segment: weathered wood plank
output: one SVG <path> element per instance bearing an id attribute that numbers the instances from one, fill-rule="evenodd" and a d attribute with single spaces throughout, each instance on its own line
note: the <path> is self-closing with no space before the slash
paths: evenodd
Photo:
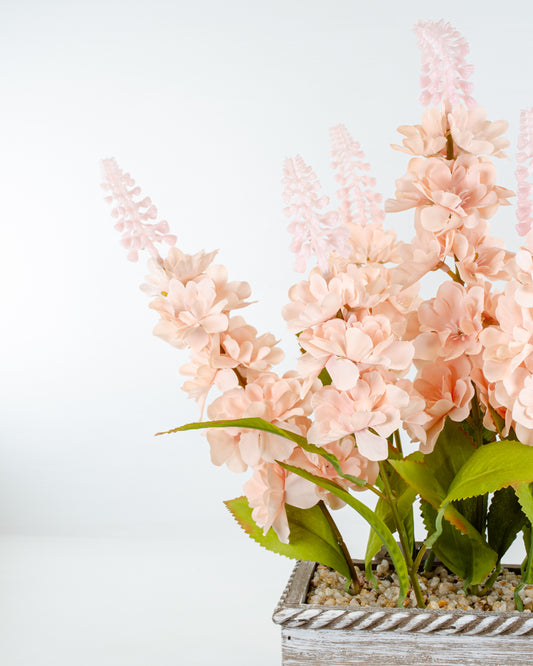
<path id="1" fill-rule="evenodd" d="M 444 666 L 523 666 L 530 662 L 532 643 L 529 637 L 511 636 L 492 637 L 436 634 L 404 633 L 388 631 L 381 633 L 362 631 L 347 632 L 323 629 L 296 629 L 282 629 L 282 666 L 354 666 L 358 665 L 373 666 L 417 666 L 421 665 Z"/>

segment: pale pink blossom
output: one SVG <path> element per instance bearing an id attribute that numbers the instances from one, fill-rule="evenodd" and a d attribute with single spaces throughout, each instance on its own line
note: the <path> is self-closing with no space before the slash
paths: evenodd
<path id="1" fill-rule="evenodd" d="M 516 289 L 515 296 L 518 305 L 527 308 L 533 307 L 533 229 L 526 236 L 524 245 L 515 255 L 514 260 L 516 268 L 513 274 L 514 279 L 519 283 L 519 287 Z"/>
<path id="2" fill-rule="evenodd" d="M 287 204 L 284 213 L 291 221 L 287 227 L 293 235 L 291 250 L 296 254 L 295 271 L 304 272 L 308 260 L 312 253 L 316 256 L 320 270 L 325 274 L 328 269 L 328 261 L 331 251 L 348 257 L 351 249 L 348 241 L 348 229 L 343 224 L 336 211 L 323 212 L 329 202 L 329 197 L 319 194 L 320 185 L 311 167 L 307 166 L 300 156 L 285 161 L 283 182 L 284 188 L 283 200 Z"/>
<path id="3" fill-rule="evenodd" d="M 400 249 L 402 244 L 397 241 L 396 232 L 392 229 L 386 229 L 381 225 L 373 223 L 364 226 L 354 224 L 350 228 L 350 241 L 353 247 L 349 259 L 343 262 L 342 258 L 337 259 L 335 263 L 352 263 L 361 265 L 365 264 L 382 263 L 397 263 L 401 260 Z"/>
<path id="4" fill-rule="evenodd" d="M 401 411 L 407 407 L 409 400 L 408 394 L 398 387 L 385 381 L 379 372 L 372 371 L 365 374 L 358 379 L 355 387 L 347 391 L 339 391 L 332 386 L 324 386 L 313 395 L 314 421 L 307 435 L 309 440 L 316 444 L 325 445 L 353 433 L 360 453 L 371 461 L 384 460 L 388 454 L 387 438 L 401 425 Z"/>
<path id="5" fill-rule="evenodd" d="M 211 335 L 226 330 L 228 326 L 228 316 L 222 312 L 226 307 L 226 300 L 218 300 L 216 288 L 212 280 L 207 277 L 202 277 L 198 282 L 190 281 L 185 285 L 175 279 L 170 280 L 167 297 L 157 297 L 150 303 L 150 307 L 157 311 L 161 318 L 154 328 L 154 334 L 161 338 L 170 344 L 179 348 L 184 348 L 188 345 L 196 352 L 201 350 L 208 345 Z"/>
<path id="6" fill-rule="evenodd" d="M 239 367 L 248 379 L 251 375 L 249 371 L 259 373 L 267 371 L 284 359 L 284 352 L 277 346 L 277 341 L 273 335 L 269 333 L 258 335 L 255 328 L 247 324 L 242 317 L 230 317 L 228 328 L 219 336 L 219 344 L 214 346 L 210 361 L 214 367 L 234 368 Z"/>
<path id="7" fill-rule="evenodd" d="M 379 466 L 377 462 L 369 460 L 362 455 L 357 447 L 353 436 L 346 436 L 339 440 L 322 446 L 326 451 L 335 455 L 344 474 L 349 474 L 365 481 L 370 484 L 375 483 L 379 473 Z M 296 448 L 289 459 L 290 464 L 305 470 L 313 474 L 332 481 L 348 490 L 361 491 L 365 488 L 347 480 L 339 475 L 337 471 L 330 462 L 320 455 L 307 452 L 300 448 Z M 333 509 L 344 507 L 344 502 L 331 493 L 317 486 L 316 493 L 322 499 Z"/>
<path id="8" fill-rule="evenodd" d="M 359 321 L 353 317 L 346 321 L 336 318 L 318 326 L 313 330 L 308 329 L 299 336 L 299 343 L 306 352 L 298 361 L 298 366 L 302 375 L 317 376 L 324 366 L 331 376 L 333 386 L 340 390 L 348 390 L 354 387 L 359 377 L 360 371 L 365 371 L 378 366 L 385 370 L 400 374 L 405 372 L 410 366 L 413 357 L 414 349 L 410 342 L 397 340 L 392 331 L 390 321 L 384 316 L 368 316 Z"/>
<path id="9" fill-rule="evenodd" d="M 237 387 L 226 392 L 212 402 L 207 411 L 210 420 L 236 419 L 252 417 L 259 417 L 283 428 L 293 430 L 300 434 L 307 428 L 306 415 L 310 410 L 310 406 L 301 397 L 302 383 L 292 376 L 280 378 L 272 373 L 264 373 L 244 387 Z M 284 461 L 289 457 L 296 445 L 290 440 L 277 435 L 261 431 L 249 429 L 228 428 L 223 430 L 209 429 L 206 434 L 211 446 L 212 461 L 218 465 L 224 464 L 237 466 L 236 460 L 242 466 L 256 466 L 264 462 Z"/>
<path id="10" fill-rule="evenodd" d="M 335 180 L 341 186 L 337 193 L 340 203 L 339 212 L 344 224 L 365 227 L 368 223 L 381 224 L 385 217 L 382 207 L 382 195 L 374 191 L 376 180 L 369 176 L 370 165 L 365 161 L 365 156 L 359 143 L 352 138 L 344 125 L 340 124 L 330 129 L 332 164 L 335 174 Z"/>
<path id="11" fill-rule="evenodd" d="M 533 172 L 533 108 L 522 110 L 520 114 L 520 131 L 518 139 L 517 167 L 515 173 L 517 184 L 517 204 L 516 215 L 518 222 L 516 229 L 520 235 L 526 235 L 531 228 L 533 220 L 533 207 L 532 198 L 533 184 L 532 180 Z"/>
<path id="12" fill-rule="evenodd" d="M 306 328 L 328 320 L 335 316 L 343 304 L 342 288 L 338 279 L 326 279 L 321 273 L 319 269 L 315 268 L 310 272 L 309 279 L 298 283 L 289 289 L 289 297 L 291 302 L 283 307 L 282 316 L 287 322 L 288 330 L 292 333 L 298 333 Z"/>
<path id="13" fill-rule="evenodd" d="M 208 357 L 201 352 L 198 354 L 193 354 L 190 362 L 180 367 L 180 374 L 191 377 L 183 383 L 182 390 L 188 394 L 188 397 L 193 399 L 198 403 L 200 411 L 200 418 L 202 418 L 205 405 L 209 393 L 214 385 L 221 391 L 228 391 L 238 386 L 238 379 L 235 373 L 232 369 L 218 369 L 212 366 L 208 361 Z"/>
<path id="14" fill-rule="evenodd" d="M 117 220 L 114 226 L 122 234 L 121 243 L 128 251 L 128 260 L 137 261 L 139 250 L 148 250 L 152 257 L 159 258 L 159 252 L 156 247 L 157 243 L 163 242 L 172 246 L 176 241 L 176 236 L 169 234 L 169 224 L 164 220 L 157 222 L 157 210 L 148 196 L 138 200 L 141 190 L 130 175 L 122 171 L 114 158 L 103 160 L 102 164 L 105 182 L 102 186 L 110 194 L 105 199 L 114 206 L 111 213 Z"/>
<path id="15" fill-rule="evenodd" d="M 431 418 L 421 426 L 425 432 L 425 439 L 420 439 L 420 449 L 425 453 L 430 453 L 433 449 L 447 417 L 457 422 L 461 422 L 467 418 L 470 412 L 470 404 L 474 394 L 474 389 L 469 376 L 472 369 L 471 362 L 464 356 L 446 361 L 438 360 L 421 368 L 414 382 L 414 388 L 424 399 L 426 403 L 425 412 Z M 411 429 L 407 423 L 407 428 L 411 435 L 419 436 L 420 430 Z"/>
<path id="16" fill-rule="evenodd" d="M 405 137 L 402 141 L 403 146 L 392 145 L 392 148 L 412 155 L 429 157 L 441 155 L 446 155 L 446 147 L 447 141 L 446 136 L 448 127 L 446 113 L 439 108 L 432 108 L 430 109 L 425 109 L 421 120 L 421 124 L 413 126 L 405 125 L 398 127 L 397 131 Z"/>
<path id="17" fill-rule="evenodd" d="M 286 471 L 277 464 L 266 463 L 255 469 L 253 474 L 243 487 L 252 511 L 252 518 L 265 534 L 272 528 L 282 543 L 289 543 L 289 527 L 285 507 L 285 503 L 303 509 L 308 509 L 315 505 L 319 500 L 314 484 L 290 472 Z"/>
<path id="18" fill-rule="evenodd" d="M 141 290 L 151 296 L 164 296 L 168 293 L 169 283 L 171 279 L 175 279 L 185 284 L 189 281 L 197 278 L 205 272 L 214 259 L 216 252 L 205 253 L 203 250 L 193 255 L 189 255 L 184 253 L 176 247 L 171 247 L 166 258 L 154 259 L 149 259 L 147 263 L 149 272 L 145 279 L 146 283 L 141 286 Z"/>
<path id="19" fill-rule="evenodd" d="M 409 162 L 408 171 L 397 183 L 396 199 L 386 200 L 385 211 L 394 212 L 416 207 L 416 213 L 423 228 L 437 235 L 462 226 L 473 227 L 481 220 L 488 219 L 495 214 L 500 205 L 508 205 L 508 198 L 514 195 L 511 191 L 496 185 L 496 171 L 491 161 L 487 158 L 462 153 L 456 160 L 446 160 L 442 158 L 414 158 Z"/>
<path id="20" fill-rule="evenodd" d="M 486 117 L 486 110 L 480 106 L 468 109 L 461 105 L 457 105 L 448 115 L 449 126 L 455 149 L 459 148 L 463 151 L 477 155 L 483 154 L 501 158 L 508 157 L 504 151 L 510 144 L 509 140 L 501 136 L 508 130 L 509 125 L 507 121 L 488 121 Z"/>
<path id="21" fill-rule="evenodd" d="M 473 72 L 473 67 L 465 62 L 469 51 L 469 45 L 459 32 L 442 19 L 438 21 L 419 21 L 415 26 L 415 30 L 422 57 L 422 73 L 420 81 L 422 89 L 420 100 L 424 106 L 437 106 L 443 103 L 449 108 L 462 101 L 471 109 L 476 104 L 471 95 L 473 84 L 467 80 Z"/>
<path id="22" fill-rule="evenodd" d="M 460 278 L 468 285 L 479 284 L 483 285 L 487 279 L 496 280 L 508 280 L 511 276 L 511 262 L 513 257 L 512 253 L 506 250 L 503 240 L 494 238 L 487 235 L 485 227 L 489 223 L 481 223 L 473 228 L 464 228 L 454 234 L 452 248 Z"/>
<path id="23" fill-rule="evenodd" d="M 465 354 L 476 355 L 481 349 L 479 335 L 482 329 L 482 315 L 484 308 L 484 289 L 478 285 L 467 288 L 457 282 L 447 281 L 440 286 L 436 297 L 421 304 L 418 309 L 419 328 L 420 333 L 414 341 L 415 351 L 415 358 L 427 361 L 434 361 L 439 357 L 447 360 L 457 358 Z"/>
<path id="24" fill-rule="evenodd" d="M 518 386 L 513 376 L 514 372 L 523 364 L 533 373 L 533 311 L 529 308 L 522 307 L 517 303 L 516 294 L 519 287 L 516 283 L 506 283 L 504 292 L 498 298 L 495 313 L 497 324 L 486 327 L 479 336 L 483 347 L 483 371 L 488 382 L 502 382 L 512 394 Z"/>

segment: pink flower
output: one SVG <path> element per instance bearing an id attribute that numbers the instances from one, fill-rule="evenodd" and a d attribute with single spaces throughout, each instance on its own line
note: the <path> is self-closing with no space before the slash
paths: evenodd
<path id="1" fill-rule="evenodd" d="M 239 387 L 229 390 L 212 402 L 207 411 L 210 420 L 235 419 L 251 417 L 259 417 L 283 428 L 302 434 L 302 429 L 307 429 L 307 419 L 303 418 L 309 411 L 309 407 L 301 397 L 301 382 L 293 377 L 278 378 L 274 373 L 264 373 L 243 388 Z M 255 467 L 264 462 L 284 461 L 290 456 L 295 446 L 294 442 L 283 437 L 265 432 L 248 429 L 229 428 L 225 429 L 209 429 L 206 434 L 211 446 L 212 461 L 217 465 L 226 464 L 235 471 L 251 466 Z"/>
<path id="2" fill-rule="evenodd" d="M 165 259 L 150 259 L 148 262 L 149 272 L 145 279 L 146 283 L 141 285 L 141 289 L 150 296 L 164 296 L 168 293 L 170 280 L 175 279 L 185 284 L 189 281 L 197 278 L 204 273 L 212 262 L 216 254 L 216 251 L 206 254 L 203 250 L 195 255 L 188 255 L 184 253 L 176 247 L 171 247 Z"/>
<path id="3" fill-rule="evenodd" d="M 484 291 L 482 287 L 476 286 L 467 288 L 455 282 L 447 281 L 439 287 L 436 298 L 432 299 L 421 304 L 418 310 L 419 327 L 420 333 L 414 341 L 415 349 L 415 358 L 433 362 L 439 357 L 446 359 L 454 359 L 465 354 L 476 355 L 481 349 L 481 343 L 479 339 L 479 334 L 482 328 L 482 315 L 484 307 Z"/>
<path id="4" fill-rule="evenodd" d="M 392 148 L 412 155 L 429 157 L 441 155 L 446 156 L 446 147 L 447 119 L 444 110 L 437 108 L 424 110 L 420 125 L 411 126 L 407 125 L 398 127 L 397 131 L 405 137 L 402 141 L 403 147 L 394 144 Z"/>
<path id="5" fill-rule="evenodd" d="M 473 84 L 467 80 L 473 72 L 473 67 L 465 62 L 469 51 L 469 45 L 457 30 L 443 20 L 437 22 L 431 21 L 419 21 L 414 28 L 422 54 L 422 75 L 420 81 L 422 89 L 420 100 L 424 106 L 437 106 L 443 102 L 447 108 L 453 106 L 462 100 L 471 109 L 476 104 L 471 95 Z"/>
<path id="6" fill-rule="evenodd" d="M 462 153 L 456 160 L 449 161 L 441 158 L 415 158 L 410 160 L 407 173 L 397 183 L 396 199 L 388 199 L 384 209 L 389 212 L 405 210 L 415 206 L 421 227 L 438 235 L 461 226 L 473 227 L 482 219 L 487 219 L 493 216 L 500 205 L 508 205 L 507 198 L 513 195 L 511 191 L 496 185 L 496 171 L 491 161 L 487 158 Z"/>
<path id="7" fill-rule="evenodd" d="M 175 279 L 170 280 L 168 296 L 154 299 L 149 306 L 160 313 L 161 318 L 154 329 L 154 334 L 176 347 L 184 348 L 188 345 L 195 351 L 199 351 L 208 345 L 211 335 L 226 330 L 228 326 L 228 318 L 223 312 L 226 306 L 226 300 L 218 300 L 215 284 L 209 277 L 203 277 L 198 282 L 190 281 L 185 285 Z"/>
<path id="8" fill-rule="evenodd" d="M 420 449 L 425 453 L 430 453 L 433 449 L 447 417 L 457 422 L 465 420 L 469 414 L 471 401 L 474 396 L 474 389 L 469 377 L 472 367 L 467 357 L 463 356 L 447 361 L 438 360 L 423 367 L 419 372 L 414 382 L 414 388 L 424 399 L 426 404 L 425 412 L 431 419 L 422 425 L 425 432 L 425 440 L 421 440 Z M 411 434 L 416 432 L 411 428 Z"/>
<path id="9" fill-rule="evenodd" d="M 532 211 L 533 209 L 531 198 L 533 187 L 531 180 L 533 172 L 533 108 L 522 110 L 520 114 L 520 131 L 518 141 L 518 148 L 519 152 L 516 157 L 518 163 L 515 173 L 517 181 L 517 191 L 518 197 L 516 214 L 518 221 L 516 228 L 520 235 L 526 235 L 531 228 L 533 217 Z"/>
<path id="10" fill-rule="evenodd" d="M 327 320 L 335 316 L 340 309 L 343 303 L 342 287 L 340 281 L 336 279 L 327 280 L 321 274 L 318 268 L 312 270 L 308 280 L 302 281 L 289 289 L 289 297 L 292 302 L 283 307 L 282 315 L 287 322 L 288 330 L 293 333 L 298 333 L 306 328 Z"/>
<path id="11" fill-rule="evenodd" d="M 289 231 L 294 234 L 290 249 L 296 253 L 295 271 L 304 272 L 307 261 L 313 253 L 316 256 L 320 270 L 325 274 L 328 269 L 328 260 L 331 252 L 337 252 L 344 256 L 348 256 L 351 249 L 347 241 L 349 231 L 342 223 L 336 211 L 322 212 L 329 203 L 329 198 L 318 194 L 320 184 L 310 167 L 305 164 L 301 157 L 285 160 L 283 183 L 285 187 L 283 198 L 287 205 L 284 212 L 292 220 L 288 227 Z"/>
<path id="12" fill-rule="evenodd" d="M 381 204 L 382 196 L 374 191 L 375 185 L 375 179 L 367 175 L 370 165 L 364 161 L 365 157 L 359 143 L 355 141 L 348 132 L 345 126 L 341 124 L 330 129 L 332 165 L 336 172 L 335 179 L 341 187 L 337 192 L 340 203 L 339 212 L 344 223 L 350 226 L 354 225 L 363 227 L 370 223 L 381 224 L 385 217 Z"/>
<path id="13" fill-rule="evenodd" d="M 316 377 L 324 366 L 328 370 L 334 386 L 340 390 L 348 390 L 354 387 L 359 377 L 359 371 L 379 366 L 385 370 L 400 373 L 406 372 L 411 363 L 414 350 L 410 342 L 396 340 L 392 332 L 390 322 L 385 316 L 369 316 L 359 321 L 352 317 L 348 322 L 337 318 L 318 326 L 313 330 L 308 329 L 299 336 L 299 343 L 306 352 L 299 360 L 299 368 L 302 375 Z"/>
<path id="14" fill-rule="evenodd" d="M 172 245 L 176 242 L 176 236 L 168 233 L 169 227 L 166 221 L 155 222 L 157 215 L 157 210 L 148 196 L 137 202 L 136 200 L 141 191 L 129 174 L 122 172 L 115 159 L 104 159 L 102 165 L 106 182 L 101 186 L 110 193 L 105 200 L 115 205 L 111 214 L 118 220 L 114 226 L 122 235 L 121 243 L 128 251 L 128 259 L 132 261 L 138 261 L 138 250 L 148 250 L 154 258 L 159 259 L 159 253 L 154 244 L 162 242 Z"/>
<path id="15" fill-rule="evenodd" d="M 467 110 L 463 105 L 457 105 L 448 115 L 450 130 L 454 145 L 464 151 L 476 155 L 483 154 L 501 158 L 508 157 L 503 150 L 509 146 L 510 141 L 500 136 L 508 130 L 509 125 L 507 121 L 499 121 L 491 122 L 486 119 L 486 110 L 479 106 Z"/>
<path id="16" fill-rule="evenodd" d="M 391 262 L 397 264 L 400 260 L 400 254 L 399 250 L 401 245 L 396 238 L 396 232 L 391 229 L 386 229 L 380 225 L 372 223 L 366 226 L 356 225 L 355 224 L 350 227 L 350 239 L 353 249 L 348 260 L 343 263 L 349 263 L 362 265 L 367 264 L 379 263 L 383 264 Z M 344 260 L 338 259 L 334 264 L 342 264 Z"/>
<path id="17" fill-rule="evenodd" d="M 272 528 L 282 543 L 289 543 L 289 528 L 285 508 L 285 503 L 303 509 L 308 509 L 315 505 L 319 500 L 314 484 L 292 473 L 283 470 L 279 465 L 266 463 L 255 469 L 253 474 L 243 487 L 252 511 L 252 518 L 265 534 Z"/>
<path id="18" fill-rule="evenodd" d="M 387 438 L 401 425 L 401 410 L 407 407 L 409 400 L 408 394 L 396 386 L 386 383 L 378 371 L 372 371 L 365 374 L 358 379 L 355 387 L 347 391 L 340 392 L 332 386 L 325 386 L 313 395 L 314 421 L 308 433 L 308 440 L 316 444 L 325 445 L 353 433 L 360 453 L 370 460 L 376 461 L 386 459 L 388 452 Z"/>

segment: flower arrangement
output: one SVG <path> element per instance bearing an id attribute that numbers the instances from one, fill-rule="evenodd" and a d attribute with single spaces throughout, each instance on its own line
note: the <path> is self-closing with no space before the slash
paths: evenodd
<path id="1" fill-rule="evenodd" d="M 297 271 L 303 272 L 313 255 L 318 262 L 306 279 L 291 287 L 283 315 L 301 350 L 295 369 L 280 376 L 274 369 L 284 356 L 273 335 L 256 331 L 238 312 L 248 304 L 249 284 L 228 280 L 227 269 L 213 263 L 216 253 L 183 254 L 149 198 L 143 198 L 131 177 L 120 170 L 114 159 L 104 160 L 105 188 L 131 261 L 144 249 L 151 254 L 144 290 L 159 318 L 153 333 L 179 349 L 190 348 L 190 362 L 181 367 L 185 390 L 208 418 L 170 431 L 204 429 L 214 463 L 239 474 L 251 470 L 243 496 L 225 503 L 245 531 L 267 549 L 298 559 L 315 560 L 340 572 L 356 594 L 361 582 L 330 511 L 347 505 L 366 518 L 371 528 L 365 557 L 367 577 L 372 578 L 371 560 L 385 544 L 400 580 L 400 606 L 411 586 L 419 607 L 425 606 L 416 571 L 435 556 L 479 595 L 491 589 L 507 549 L 522 532 L 526 549 L 521 586 L 533 583 L 533 237 L 532 224 L 533 109 L 521 113 L 517 161 L 517 232 L 526 239 L 516 254 L 490 235 L 489 221 L 514 194 L 497 183 L 493 158 L 505 158 L 507 122 L 487 120 L 486 112 L 472 99 L 471 66 L 466 63 L 468 44 L 448 23 L 425 21 L 415 27 L 422 54 L 421 102 L 426 107 L 419 125 L 399 127 L 403 145 L 392 147 L 410 155 L 406 173 L 397 181 L 395 197 L 382 204 L 361 147 L 341 124 L 331 130 L 332 162 L 338 186 L 338 207 L 331 206 L 311 168 L 299 157 L 285 160 L 283 181 L 285 201 Z M 385 213 L 414 209 L 415 236 L 410 243 L 399 242 L 393 229 L 384 227 Z M 433 298 L 420 296 L 420 281 L 431 272 L 443 278 Z M 415 543 L 413 512 L 418 499 L 427 534 L 420 548 Z M 364 489 L 378 496 L 374 511 L 356 497 Z M 156 247 L 163 242 L 171 246 L 165 258 Z M 515 607 L 523 608 L 518 588 Z"/>

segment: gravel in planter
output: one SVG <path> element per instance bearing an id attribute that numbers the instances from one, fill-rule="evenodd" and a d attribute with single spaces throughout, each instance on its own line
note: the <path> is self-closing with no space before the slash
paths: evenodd
<path id="1" fill-rule="evenodd" d="M 513 572 L 503 568 L 490 592 L 484 596 L 466 595 L 463 589 L 463 581 L 450 574 L 444 566 L 437 566 L 434 570 L 419 575 L 420 586 L 429 609 L 456 609 L 506 612 L 515 611 L 514 596 L 515 587 L 520 583 L 520 577 Z M 311 581 L 306 603 L 330 606 L 348 606 L 352 608 L 369 607 L 396 607 L 399 594 L 398 578 L 387 559 L 383 559 L 374 570 L 379 583 L 376 589 L 363 576 L 357 567 L 362 587 L 360 593 L 355 596 L 344 591 L 345 578 L 336 572 L 322 565 L 318 565 Z M 528 585 L 520 593 L 524 606 L 524 612 L 531 613 L 533 609 L 533 585 Z M 404 607 L 415 608 L 416 604 L 415 593 L 411 590 L 403 603 Z"/>

